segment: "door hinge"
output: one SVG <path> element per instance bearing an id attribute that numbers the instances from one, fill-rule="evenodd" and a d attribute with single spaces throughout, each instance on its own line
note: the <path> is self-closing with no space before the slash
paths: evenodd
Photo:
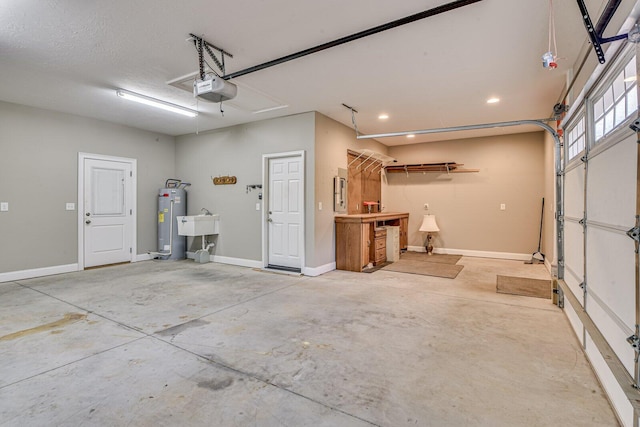
<path id="1" fill-rule="evenodd" d="M 626 232 L 627 236 L 637 242 L 640 242 L 640 227 L 637 226 L 632 228 Z"/>
<path id="2" fill-rule="evenodd" d="M 564 308 L 564 295 L 562 289 L 558 287 L 559 288 L 553 289 L 553 293 L 557 295 L 557 306 L 560 308 Z"/>
<path id="3" fill-rule="evenodd" d="M 132 209 L 130 209 L 130 215 L 132 215 Z"/>
<path id="4" fill-rule="evenodd" d="M 132 248 L 130 248 L 130 253 L 132 253 Z"/>
<path id="5" fill-rule="evenodd" d="M 633 347 L 636 352 L 640 351 L 640 339 L 636 334 L 634 334 L 630 336 L 625 340 Z"/>
<path id="6" fill-rule="evenodd" d="M 130 177 L 134 176 L 133 175 L 131 170 L 130 173 Z"/>

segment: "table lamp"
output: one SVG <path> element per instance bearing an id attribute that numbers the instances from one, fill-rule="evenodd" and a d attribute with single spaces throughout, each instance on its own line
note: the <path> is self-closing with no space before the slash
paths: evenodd
<path id="1" fill-rule="evenodd" d="M 419 231 L 423 232 L 427 232 L 427 241 L 425 247 L 427 255 L 432 255 L 433 251 L 433 246 L 431 245 L 431 241 L 433 237 L 431 233 L 438 232 L 439 228 L 436 222 L 435 215 L 425 214 L 423 218 L 422 226 L 421 224 Z"/>

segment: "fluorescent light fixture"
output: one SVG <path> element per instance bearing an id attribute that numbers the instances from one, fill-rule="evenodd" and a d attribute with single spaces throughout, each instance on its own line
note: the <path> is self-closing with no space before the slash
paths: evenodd
<path id="1" fill-rule="evenodd" d="M 624 82 L 633 82 L 637 81 L 637 75 L 633 75 L 635 76 L 631 76 L 624 79 Z"/>
<path id="2" fill-rule="evenodd" d="M 494 104 L 500 102 L 500 98 L 494 97 L 487 99 L 487 104 Z"/>
<path id="3" fill-rule="evenodd" d="M 190 117 L 196 117 L 199 112 L 174 104 L 170 103 L 146 96 L 121 89 L 115 91 L 118 96 L 128 100 L 155 107 L 161 109 Z"/>
<path id="4" fill-rule="evenodd" d="M 415 138 L 415 134 L 409 134 L 408 133 L 407 138 Z"/>
<path id="5" fill-rule="evenodd" d="M 389 115 L 384 113 L 383 113 L 378 116 L 379 121 L 380 120 L 385 120 L 389 118 Z"/>

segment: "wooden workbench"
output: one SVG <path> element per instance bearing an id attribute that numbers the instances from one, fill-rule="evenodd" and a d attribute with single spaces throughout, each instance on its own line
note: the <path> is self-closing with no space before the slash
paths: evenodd
<path id="1" fill-rule="evenodd" d="M 365 266 L 376 259 L 376 248 L 374 244 L 375 228 L 386 225 L 400 227 L 400 250 L 406 250 L 408 243 L 408 213 L 383 213 L 340 215 L 335 215 L 336 231 L 336 269 L 361 272 Z"/>

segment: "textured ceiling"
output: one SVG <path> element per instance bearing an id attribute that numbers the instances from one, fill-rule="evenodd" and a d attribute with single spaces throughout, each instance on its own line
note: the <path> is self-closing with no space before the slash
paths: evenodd
<path id="1" fill-rule="evenodd" d="M 554 1 L 560 67 L 552 72 L 542 68 L 541 55 L 548 49 L 548 0 L 486 0 L 235 79 L 239 87 L 238 98 L 224 104 L 224 117 L 220 112 L 220 105 L 194 99 L 191 93 L 166 83 L 198 70 L 198 60 L 193 45 L 186 41 L 189 33 L 197 34 L 234 55 L 225 61 L 229 73 L 438 6 L 448 1 L 422 0 L 385 1 L 379 0 L 324 0 L 316 3 L 285 0 L 238 0 L 233 2 L 212 0 L 140 0 L 135 1 L 3 0 L 0 4 L 0 100 L 92 117 L 171 135 L 188 134 L 257 120 L 315 110 L 352 127 L 350 112 L 340 105 L 346 103 L 357 109 L 357 125 L 364 134 L 548 117 L 563 87 L 568 69 L 572 67 L 587 38 L 574 0 Z M 173 115 L 119 99 L 114 92 L 118 87 L 199 110 L 201 114 L 195 119 Z M 451 134 L 380 140 L 390 145 L 461 137 Z M 591 0 L 586 2 L 595 21 L 605 0 Z M 525 127 L 474 132 L 480 135 L 532 130 Z M 627 14 L 636 1 L 624 1 L 618 15 Z M 495 95 L 503 101 L 490 107 L 484 101 Z M 391 117 L 382 123 L 376 117 L 384 111 Z M 261 114 L 254 111 L 274 107 L 281 107 Z"/>

